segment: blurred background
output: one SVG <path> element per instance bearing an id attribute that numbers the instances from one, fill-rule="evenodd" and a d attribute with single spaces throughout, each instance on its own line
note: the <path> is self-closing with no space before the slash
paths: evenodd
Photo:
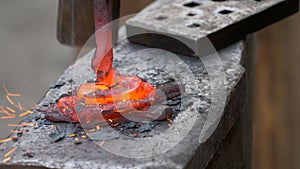
<path id="1" fill-rule="evenodd" d="M 298 74 L 300 70 L 300 14 L 296 14 L 257 33 L 256 39 L 256 58 L 255 73 L 256 77 L 255 90 L 255 99 L 253 141 L 253 169 L 300 169 L 300 133 L 298 130 L 300 126 L 300 77 Z M 28 0 L 24 1 L 16 0 L 0 0 L 0 49 L 1 53 L 0 62 L 0 84 L 5 84 L 12 93 L 20 93 L 19 101 L 22 102 L 23 106 L 29 108 L 35 104 L 45 93 L 48 89 L 48 86 L 56 80 L 70 64 L 74 62 L 77 56 L 77 49 L 59 44 L 56 39 L 56 21 L 58 0 Z M 121 15 L 125 15 L 137 12 L 152 1 L 150 0 L 135 0 L 134 5 L 131 0 L 122 0 Z M 6 137 L 12 128 L 6 127 L 8 123 L 16 123 L 16 120 L 1 121 L 0 139 Z M 5 97 L 5 91 L 0 88 L 0 105 L 5 106 L 9 105 Z"/>

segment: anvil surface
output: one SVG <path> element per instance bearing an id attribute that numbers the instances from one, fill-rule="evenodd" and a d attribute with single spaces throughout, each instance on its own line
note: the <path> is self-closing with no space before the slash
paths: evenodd
<path id="1" fill-rule="evenodd" d="M 192 160 L 195 156 L 199 157 L 200 168 L 206 168 L 207 165 L 217 151 L 222 141 L 226 136 L 240 115 L 244 108 L 245 98 L 241 93 L 245 93 L 245 86 L 244 69 L 241 63 L 245 54 L 247 43 L 243 40 L 224 49 L 219 52 L 220 57 L 223 63 L 227 81 L 224 85 L 228 92 L 224 113 L 219 125 L 210 138 L 204 144 L 199 144 L 199 136 L 202 128 L 207 118 L 210 105 L 210 80 L 203 63 L 197 58 L 173 54 L 176 56 L 188 66 L 193 73 L 193 77 L 197 82 L 193 84 L 189 83 L 191 77 L 184 72 L 180 72 L 183 77 L 182 81 L 186 84 L 186 90 L 191 96 L 187 99 L 183 99 L 184 105 L 187 105 L 187 109 L 183 110 L 174 121 L 172 125 L 169 129 L 169 134 L 159 137 L 161 142 L 172 142 L 172 133 L 175 133 L 186 128 L 193 119 L 197 119 L 189 132 L 184 139 L 173 148 L 166 152 L 147 158 L 129 158 L 116 155 L 101 148 L 96 144 L 88 139 L 82 141 L 82 144 L 75 145 L 73 138 L 66 138 L 56 143 L 51 143 L 49 136 L 54 130 L 51 126 L 43 124 L 44 118 L 44 112 L 48 105 L 54 102 L 62 95 L 66 92 L 71 92 L 76 83 L 82 79 L 86 79 L 87 75 L 93 76 L 93 72 L 90 68 L 90 60 L 92 55 L 87 55 L 79 59 L 77 63 L 69 67 L 58 80 L 59 83 L 64 85 L 58 88 L 54 88 L 49 90 L 44 98 L 39 103 L 41 106 L 34 110 L 35 113 L 25 121 L 35 123 L 40 123 L 39 127 L 20 127 L 20 129 L 29 131 L 20 136 L 17 142 L 9 142 L 1 144 L 1 156 L 14 147 L 18 147 L 12 158 L 9 162 L 0 164 L 0 168 L 4 169 L 9 168 L 67 168 L 89 169 L 100 168 L 98 169 L 116 168 L 185 168 Z M 151 83 L 162 83 L 168 81 L 171 75 L 163 70 L 167 59 L 163 57 L 166 53 L 161 50 L 150 50 L 146 47 L 138 45 L 132 44 L 125 40 L 118 44 L 114 51 L 115 54 L 114 67 L 124 74 L 137 75 Z M 133 141 L 132 144 L 122 145 L 125 150 L 131 151 L 136 146 Z M 140 147 L 140 151 L 145 148 L 150 151 L 160 147 L 144 144 L 144 147 Z M 35 153 L 34 157 L 28 157 L 23 155 L 29 149 Z M 125 139 L 121 136 L 112 139 L 117 140 Z M 139 153 L 139 149 L 135 149 L 134 153 Z M 198 110 L 197 113 L 193 113 L 194 108 Z"/>

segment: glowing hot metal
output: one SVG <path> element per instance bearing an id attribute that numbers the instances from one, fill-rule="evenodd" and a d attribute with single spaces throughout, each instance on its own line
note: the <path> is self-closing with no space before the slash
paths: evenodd
<path id="1" fill-rule="evenodd" d="M 160 97 L 162 92 L 159 95 L 155 87 L 136 76 L 128 76 L 120 75 L 117 70 L 112 69 L 113 54 L 112 41 L 112 29 L 109 23 L 112 19 L 111 6 L 111 1 L 107 0 L 94 0 L 94 14 L 95 30 L 99 30 L 95 32 L 97 49 L 92 60 L 91 68 L 95 71 L 97 79 L 97 83 L 91 83 L 83 84 L 76 90 L 74 95 L 60 98 L 57 104 L 57 108 L 65 118 L 58 117 L 53 115 L 48 115 L 48 119 L 54 121 L 67 121 L 87 123 L 93 120 L 108 121 L 113 122 L 117 121 L 123 116 L 119 113 L 124 113 L 130 116 L 137 116 L 141 118 L 147 118 L 147 111 L 150 106 L 156 103 L 166 97 Z M 175 88 L 179 90 L 178 86 Z"/>

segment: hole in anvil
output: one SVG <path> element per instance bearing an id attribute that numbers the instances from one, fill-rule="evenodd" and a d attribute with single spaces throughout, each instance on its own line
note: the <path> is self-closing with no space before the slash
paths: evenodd
<path id="1" fill-rule="evenodd" d="M 202 4 L 195 2 L 189 2 L 191 3 L 187 3 L 182 6 L 193 8 L 197 6 L 200 6 Z"/>
<path id="2" fill-rule="evenodd" d="M 226 15 L 232 13 L 234 11 L 231 10 L 225 9 L 221 11 L 218 13 Z"/>
<path id="3" fill-rule="evenodd" d="M 196 28 L 201 26 L 201 25 L 197 23 L 193 23 L 189 25 L 186 27 L 192 28 Z"/>
<path id="4" fill-rule="evenodd" d="M 159 16 L 154 19 L 158 20 L 164 20 L 168 18 L 167 16 Z"/>
<path id="5" fill-rule="evenodd" d="M 187 16 L 192 16 L 190 17 L 197 15 L 194 13 L 188 13 Z"/>

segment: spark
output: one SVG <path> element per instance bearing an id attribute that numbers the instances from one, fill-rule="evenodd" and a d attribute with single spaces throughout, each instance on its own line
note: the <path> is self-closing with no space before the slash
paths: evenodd
<path id="1" fill-rule="evenodd" d="M 6 158 L 1 162 L 5 163 L 11 160 L 11 157 L 8 157 Z"/>
<path id="2" fill-rule="evenodd" d="M 9 127 L 18 127 L 23 126 L 21 127 L 28 126 L 35 127 L 38 125 L 35 123 L 29 123 L 23 122 L 19 124 L 8 124 Z"/>
<path id="3" fill-rule="evenodd" d="M 118 123 L 115 123 L 110 125 L 113 127 L 119 126 L 118 125 Z"/>
<path id="4" fill-rule="evenodd" d="M 23 110 L 23 108 L 20 102 L 18 102 L 18 106 L 19 110 Z"/>
<path id="5" fill-rule="evenodd" d="M 174 122 L 169 118 L 166 119 L 172 124 Z"/>
<path id="6" fill-rule="evenodd" d="M 80 137 L 83 139 L 85 139 L 88 138 L 84 135 Z"/>
<path id="7" fill-rule="evenodd" d="M 28 123 L 24 122 L 20 124 L 23 126 L 27 126 L 36 127 L 38 125 L 35 123 Z"/>
<path id="8" fill-rule="evenodd" d="M 12 130 L 9 132 L 14 133 L 24 133 L 24 130 Z"/>
<path id="9" fill-rule="evenodd" d="M 100 126 L 96 126 L 96 129 L 99 130 L 100 128 Z"/>
<path id="10" fill-rule="evenodd" d="M 5 113 L 6 115 L 10 115 L 10 113 L 5 109 L 1 106 L 0 107 L 0 111 L 1 113 Z"/>
<path id="11" fill-rule="evenodd" d="M 173 119 L 172 121 L 168 116 L 167 119 L 169 122 L 170 123 L 166 125 L 169 127 L 171 127 L 173 123 Z"/>
<path id="12" fill-rule="evenodd" d="M 105 141 L 102 141 L 99 145 L 101 148 L 105 143 Z"/>
<path id="13" fill-rule="evenodd" d="M 9 127 L 16 127 L 23 126 L 21 124 L 8 124 Z"/>
<path id="14" fill-rule="evenodd" d="M 60 89 L 56 89 L 58 90 L 64 94 L 67 94 L 65 95 L 71 96 L 71 94 L 70 93 Z"/>
<path id="15" fill-rule="evenodd" d="M 34 112 L 27 110 L 29 111 L 27 111 L 23 113 L 19 114 L 19 117 L 23 117 L 29 114 L 32 114 Z"/>
<path id="16" fill-rule="evenodd" d="M 0 118 L 4 120 L 5 119 L 12 119 L 17 117 L 13 114 L 14 115 L 3 116 Z"/>
<path id="17" fill-rule="evenodd" d="M 73 133 L 74 134 L 70 134 L 69 137 L 72 138 L 70 137 L 75 137 L 77 135 Z"/>
<path id="18" fill-rule="evenodd" d="M 15 97 L 19 97 L 20 95 L 21 94 L 16 94 L 10 93 L 4 84 L 2 86 L 8 96 Z"/>
<path id="19" fill-rule="evenodd" d="M 14 152 L 16 151 L 14 150 L 18 149 L 16 147 L 12 149 L 6 153 L 3 157 L 6 158 Z"/>
<path id="20" fill-rule="evenodd" d="M 7 94 L 6 97 L 6 98 L 8 102 L 12 105 L 16 105 L 15 104 Z"/>
<path id="21" fill-rule="evenodd" d="M 9 142 L 7 141 L 12 141 L 14 139 L 12 138 L 8 138 L 0 140 L 0 143 Z"/>
<path id="22" fill-rule="evenodd" d="M 7 110 L 11 111 L 12 113 L 16 113 L 16 111 L 8 106 L 6 106 Z"/>
<path id="23" fill-rule="evenodd" d="M 20 97 L 20 94 L 10 94 L 12 93 L 8 94 L 8 96 L 13 97 Z"/>
<path id="24" fill-rule="evenodd" d="M 112 123 L 114 121 L 112 119 L 108 119 L 108 121 Z"/>
<path id="25" fill-rule="evenodd" d="M 5 85 L 3 83 L 2 85 L 3 89 L 5 90 L 6 94 L 10 94 L 9 93 Z"/>

